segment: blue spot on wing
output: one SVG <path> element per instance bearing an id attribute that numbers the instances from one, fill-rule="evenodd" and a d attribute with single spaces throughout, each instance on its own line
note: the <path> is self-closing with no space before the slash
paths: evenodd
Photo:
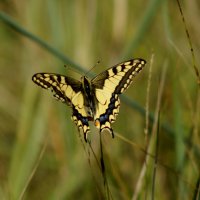
<path id="1" fill-rule="evenodd" d="M 110 102 L 107 109 L 105 110 L 107 111 L 103 114 L 101 114 L 99 120 L 101 125 L 106 124 L 104 123 L 109 122 L 109 116 L 113 114 L 113 110 L 117 107 L 115 107 L 115 102 L 119 99 L 117 98 L 119 97 L 115 98 L 115 94 L 112 94 L 112 96 L 110 100 Z"/>

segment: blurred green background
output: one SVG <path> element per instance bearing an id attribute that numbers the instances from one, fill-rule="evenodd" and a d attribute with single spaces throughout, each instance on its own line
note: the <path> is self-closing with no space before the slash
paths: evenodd
<path id="1" fill-rule="evenodd" d="M 195 189 L 199 179 L 200 165 L 200 97 L 188 39 L 176 1 L 148 0 L 135 1 L 129 0 L 88 1 L 68 0 L 48 1 L 30 0 L 26 1 L 6 0 L 0 0 L 0 7 L 0 91 L 1 95 L 0 102 L 0 199 L 100 199 L 105 198 L 102 176 L 92 153 L 88 146 L 80 141 L 77 129 L 71 120 L 71 109 L 62 103 L 55 101 L 51 94 L 35 85 L 31 80 L 33 74 L 39 72 L 48 72 L 61 73 L 78 79 L 100 60 L 100 64 L 92 71 L 97 74 L 111 66 L 127 59 L 140 57 L 147 61 L 147 65 L 139 75 L 134 79 L 134 83 L 126 93 L 121 104 L 119 116 L 113 126 L 116 136 L 113 140 L 107 132 L 102 134 L 105 158 L 106 172 L 111 199 L 170 199 L 186 199 L 199 198 Z M 199 67 L 200 39 L 200 2 L 196 0 L 181 1 L 183 11 L 195 52 L 197 67 Z M 149 121 L 149 135 L 145 136 L 146 121 L 145 116 L 145 106 L 149 103 L 149 111 L 155 116 L 159 89 L 163 80 L 161 75 L 166 69 L 164 85 L 160 98 L 159 129 L 151 134 L 152 121 Z M 92 127 L 91 139 L 93 148 L 98 160 L 100 156 L 98 131 Z M 143 152 L 141 148 L 158 157 L 157 166 L 155 171 L 155 159 Z M 149 73 L 152 77 L 150 83 L 150 91 L 147 92 Z M 20 28 L 27 30 L 31 38 L 26 38 L 24 30 L 20 32 Z M 20 26 L 15 27 L 9 24 L 11 19 Z M 150 160 L 145 164 L 145 157 Z M 148 72 L 152 65 L 152 73 Z M 66 63 L 67 68 L 63 67 Z"/>

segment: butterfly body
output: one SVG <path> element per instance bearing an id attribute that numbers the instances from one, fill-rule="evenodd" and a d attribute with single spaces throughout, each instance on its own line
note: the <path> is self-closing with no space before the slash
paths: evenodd
<path id="1" fill-rule="evenodd" d="M 87 114 L 93 118 L 94 118 L 94 113 L 96 112 L 95 109 L 95 93 L 94 95 L 95 89 L 94 90 L 89 80 L 86 76 L 84 76 L 80 79 L 82 79 L 82 83 L 84 92 L 84 96 L 85 96 L 84 102 L 86 102 L 86 105 L 85 105 L 87 108 Z"/>
<path id="2" fill-rule="evenodd" d="M 108 129 L 114 138 L 114 134 L 111 125 L 116 119 L 119 112 L 120 102 L 119 95 L 125 91 L 128 88 L 132 81 L 132 79 L 145 65 L 146 61 L 142 59 L 132 59 L 127 61 L 120 63 L 109 69 L 101 73 L 94 78 L 90 81 L 87 77 L 83 76 L 80 81 L 63 75 L 50 73 L 38 73 L 33 75 L 32 79 L 35 83 L 43 88 L 47 89 L 51 89 L 57 99 L 68 105 L 72 108 L 72 119 L 80 130 L 82 130 L 84 134 L 85 141 L 87 141 L 87 134 L 90 130 L 89 125 L 89 121 L 94 121 L 94 125 L 102 132 L 103 130 Z"/>

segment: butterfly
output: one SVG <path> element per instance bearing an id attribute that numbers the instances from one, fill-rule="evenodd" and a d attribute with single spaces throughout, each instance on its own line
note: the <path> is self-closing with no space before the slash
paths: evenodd
<path id="1" fill-rule="evenodd" d="M 104 129 L 108 129 L 114 139 L 114 133 L 111 124 L 116 120 L 116 116 L 118 115 L 120 106 L 120 102 L 119 95 L 123 93 L 129 87 L 132 82 L 133 77 L 142 70 L 146 63 L 143 59 L 138 58 L 136 59 L 132 59 L 118 64 L 101 73 L 95 77 L 90 81 L 86 76 L 82 76 L 80 81 L 70 77 L 58 74 L 50 73 L 38 73 L 34 74 L 32 78 L 33 82 L 45 89 L 50 89 L 54 93 L 54 97 L 72 108 L 72 119 L 77 126 L 79 130 L 83 132 L 85 141 L 87 142 L 87 136 L 90 129 L 89 125 L 89 121 L 94 121 L 94 125 L 100 130 L 100 134 Z"/>

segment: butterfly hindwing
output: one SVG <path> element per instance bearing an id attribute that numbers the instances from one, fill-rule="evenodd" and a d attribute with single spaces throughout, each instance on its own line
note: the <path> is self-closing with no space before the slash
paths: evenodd
<path id="1" fill-rule="evenodd" d="M 100 133 L 101 132 L 105 129 L 108 129 L 113 137 L 114 137 L 114 135 L 113 131 L 111 127 L 111 123 L 113 123 L 116 119 L 117 116 L 119 112 L 120 104 L 120 100 L 118 95 L 116 94 L 112 94 L 112 95 L 109 102 L 108 100 L 105 104 L 98 103 L 96 110 L 95 119 L 95 126 L 100 129 Z"/>
<path id="2" fill-rule="evenodd" d="M 132 82 L 132 78 L 143 68 L 146 62 L 142 59 L 134 59 L 118 64 L 96 76 L 91 82 L 93 87 L 94 88 L 97 101 L 95 117 L 94 116 L 95 121 L 95 125 L 99 128 L 101 132 L 104 129 L 109 129 L 113 136 L 113 132 L 111 127 L 111 123 L 113 123 L 116 119 L 116 117 L 119 112 L 120 102 L 119 97 L 118 95 L 122 93 L 129 87 Z"/>
<path id="3" fill-rule="evenodd" d="M 78 128 L 83 130 L 84 135 L 86 135 L 89 130 L 89 126 L 87 117 L 87 113 L 85 107 L 85 98 L 82 91 L 83 91 L 82 84 L 81 82 L 70 77 L 67 77 L 62 75 L 49 73 L 38 73 L 32 76 L 32 78 L 33 82 L 45 89 L 51 89 L 54 94 L 54 97 L 59 100 L 71 106 L 73 110 L 72 118 L 75 123 L 78 127 Z"/>
<path id="4" fill-rule="evenodd" d="M 87 134 L 90 130 L 89 125 L 88 121 L 89 123 L 88 117 L 83 114 L 83 116 L 80 112 L 80 109 L 78 109 L 74 106 L 73 105 L 72 110 L 73 108 L 72 119 L 78 128 L 79 130 L 80 128 L 83 132 L 85 141 L 87 141 Z"/>

